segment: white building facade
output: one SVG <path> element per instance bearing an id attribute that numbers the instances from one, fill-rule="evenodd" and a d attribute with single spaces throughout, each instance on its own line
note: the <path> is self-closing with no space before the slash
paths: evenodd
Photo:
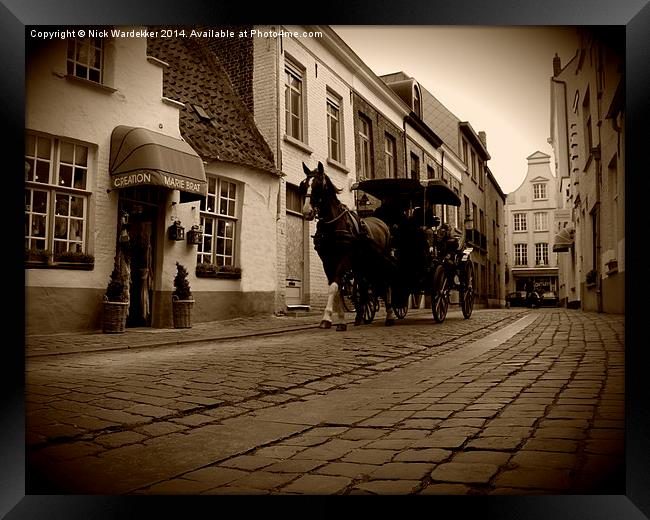
<path id="1" fill-rule="evenodd" d="M 521 185 L 515 190 L 507 195 L 505 210 L 507 270 L 507 291 L 523 290 L 526 283 L 529 279 L 533 281 L 538 291 L 558 291 L 557 256 L 552 251 L 555 229 L 554 221 L 557 204 L 556 197 L 555 179 L 550 167 L 550 156 L 538 151 L 527 157 L 527 173 Z"/>

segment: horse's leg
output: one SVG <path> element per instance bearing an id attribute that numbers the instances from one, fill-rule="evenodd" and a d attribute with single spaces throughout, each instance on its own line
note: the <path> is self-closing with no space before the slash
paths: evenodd
<path id="1" fill-rule="evenodd" d="M 386 291 L 385 305 L 386 307 L 386 316 L 385 325 L 388 326 L 394 325 L 395 321 L 395 316 L 392 308 L 391 297 L 391 290 L 390 285 Z"/>
<path id="2" fill-rule="evenodd" d="M 318 328 L 327 329 L 331 328 L 332 322 L 332 316 L 335 297 L 339 294 L 338 285 L 336 282 L 333 282 L 329 285 L 327 301 L 322 319 Z"/>

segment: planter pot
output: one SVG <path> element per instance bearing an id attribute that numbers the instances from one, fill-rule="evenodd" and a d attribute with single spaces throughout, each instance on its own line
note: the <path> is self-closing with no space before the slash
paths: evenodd
<path id="1" fill-rule="evenodd" d="M 103 333 L 121 333 L 125 332 L 126 326 L 126 320 L 128 312 L 128 302 L 112 302 L 104 300 L 103 304 L 102 327 Z"/>
<path id="2" fill-rule="evenodd" d="M 179 300 L 174 295 L 172 299 L 173 313 L 173 320 L 174 328 L 191 328 L 191 313 L 194 302 L 194 300 Z"/>

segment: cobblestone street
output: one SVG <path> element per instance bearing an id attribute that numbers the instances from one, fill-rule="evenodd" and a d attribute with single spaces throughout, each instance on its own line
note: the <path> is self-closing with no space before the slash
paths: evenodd
<path id="1" fill-rule="evenodd" d="M 443 324 L 436 324 L 428 311 L 412 311 L 392 328 L 386 328 L 378 317 L 371 326 L 349 327 L 346 333 L 314 328 L 319 316 L 236 321 L 227 325 L 203 324 L 187 331 L 131 331 L 123 335 L 79 335 L 72 337 L 27 338 L 26 385 L 28 476 L 27 493 L 114 494 L 611 494 L 624 493 L 624 316 L 560 309 L 478 309 L 468 321 L 454 310 Z"/>

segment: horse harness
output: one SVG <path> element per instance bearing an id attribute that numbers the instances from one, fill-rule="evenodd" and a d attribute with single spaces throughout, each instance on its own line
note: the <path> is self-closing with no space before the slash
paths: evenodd
<path id="1" fill-rule="evenodd" d="M 352 211 L 343 204 L 341 204 L 342 211 L 335 217 L 329 220 L 319 220 L 317 224 L 317 229 L 314 237 L 314 246 L 317 251 L 321 250 L 328 246 L 335 244 L 349 244 L 358 239 L 368 238 L 369 234 L 366 224 L 359 216 L 356 212 Z M 336 228 L 332 229 L 331 226 L 336 224 L 342 219 L 346 219 L 346 224 L 344 228 Z"/>

